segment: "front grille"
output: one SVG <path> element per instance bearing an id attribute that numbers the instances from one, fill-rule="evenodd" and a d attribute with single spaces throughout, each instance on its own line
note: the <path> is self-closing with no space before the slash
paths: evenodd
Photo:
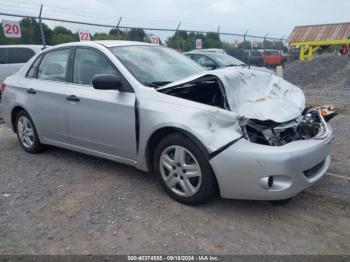
<path id="1" fill-rule="evenodd" d="M 303 172 L 305 176 L 305 177 L 310 178 L 311 178 L 316 175 L 319 170 L 321 169 L 325 162 L 325 160 L 321 161 L 321 162 L 317 164 L 313 167 L 307 170 L 303 171 Z"/>

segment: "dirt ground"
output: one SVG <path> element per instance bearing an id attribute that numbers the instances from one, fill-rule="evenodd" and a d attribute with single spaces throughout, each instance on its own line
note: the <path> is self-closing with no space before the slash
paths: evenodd
<path id="1" fill-rule="evenodd" d="M 322 96 L 322 92 L 305 91 L 310 104 L 333 103 L 338 105 L 340 115 L 331 121 L 334 131 L 334 136 L 332 156 L 333 162 L 328 174 L 317 184 L 299 195 L 285 205 L 274 205 L 268 202 L 215 199 L 204 205 L 196 207 L 182 205 L 170 199 L 163 191 L 152 174 L 143 173 L 131 167 L 57 148 L 50 148 L 40 155 L 31 155 L 23 151 L 17 141 L 15 134 L 3 125 L 0 125 L 0 254 L 346 254 L 350 255 L 350 119 L 349 100 L 344 101 L 349 92 L 346 88 L 342 96 L 335 92 Z"/>

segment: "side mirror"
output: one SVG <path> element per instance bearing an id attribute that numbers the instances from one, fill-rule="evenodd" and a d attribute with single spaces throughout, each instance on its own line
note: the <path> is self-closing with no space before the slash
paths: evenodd
<path id="1" fill-rule="evenodd" d="M 95 89 L 102 90 L 115 90 L 124 91 L 122 87 L 122 84 L 118 77 L 114 76 L 116 75 L 108 74 L 99 74 L 101 75 L 96 75 L 92 80 L 92 84 Z"/>

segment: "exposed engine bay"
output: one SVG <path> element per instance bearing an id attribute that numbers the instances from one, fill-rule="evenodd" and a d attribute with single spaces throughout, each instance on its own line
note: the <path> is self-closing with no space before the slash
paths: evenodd
<path id="1" fill-rule="evenodd" d="M 307 140 L 313 138 L 323 138 L 326 132 L 326 121 L 328 121 L 336 115 L 333 106 L 322 106 L 320 107 L 312 107 L 305 109 L 302 115 L 296 119 L 283 123 L 277 123 L 271 120 L 265 121 L 252 119 L 240 118 L 240 125 L 244 133 L 245 138 L 254 143 L 273 146 L 281 146 L 294 141 L 303 140 Z"/>
<path id="2" fill-rule="evenodd" d="M 214 76 L 206 76 L 184 84 L 180 85 L 175 88 L 166 89 L 160 91 L 166 94 L 189 100 L 217 107 L 224 109 L 228 109 L 228 106 L 224 89 L 218 78 Z"/>

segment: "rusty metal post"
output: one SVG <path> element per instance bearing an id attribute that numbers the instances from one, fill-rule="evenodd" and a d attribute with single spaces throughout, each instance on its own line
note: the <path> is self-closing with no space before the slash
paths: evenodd
<path id="1" fill-rule="evenodd" d="M 283 44 L 284 46 L 283 41 L 283 40 L 285 36 L 284 34 L 281 38 L 281 46 L 280 50 L 282 51 L 283 49 Z"/>
<path id="2" fill-rule="evenodd" d="M 243 38 L 243 44 L 245 47 L 246 41 L 246 35 L 248 34 L 249 30 L 247 30 L 243 36 L 244 40 Z"/>
<path id="3" fill-rule="evenodd" d="M 44 31 L 42 21 L 42 16 L 43 4 L 41 4 L 39 15 L 39 24 L 40 28 L 41 36 L 43 47 L 43 49 L 46 49 L 46 43 Z"/>
<path id="4" fill-rule="evenodd" d="M 119 27 L 121 23 L 122 19 L 122 15 L 119 19 L 116 27 L 117 31 L 117 37 L 119 41 Z"/>
<path id="5" fill-rule="evenodd" d="M 265 49 L 266 42 L 267 38 L 270 33 L 269 33 L 265 35 L 263 42 L 263 49 Z"/>
<path id="6" fill-rule="evenodd" d="M 176 34 L 178 31 L 181 25 L 181 21 L 180 21 L 177 27 L 175 32 L 176 36 L 177 43 L 179 50 L 181 48 L 180 45 L 180 41 L 178 35 Z"/>

